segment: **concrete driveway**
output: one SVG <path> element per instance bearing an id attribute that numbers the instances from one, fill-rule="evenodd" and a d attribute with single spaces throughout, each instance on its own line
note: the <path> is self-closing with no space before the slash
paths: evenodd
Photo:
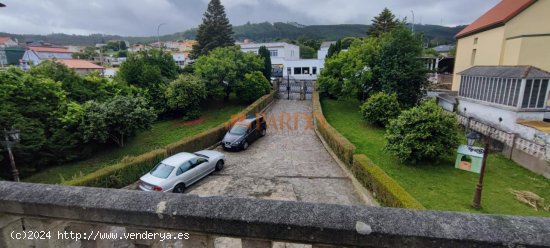
<path id="1" fill-rule="evenodd" d="M 361 199 L 349 179 L 341 168 L 328 153 L 312 128 L 312 113 L 310 101 L 296 101 L 278 100 L 268 111 L 267 118 L 269 127 L 267 135 L 249 146 L 249 150 L 238 152 L 226 152 L 226 165 L 224 170 L 210 175 L 188 189 L 186 193 L 204 196 L 222 196 L 310 202 L 317 203 L 346 204 L 345 205 L 372 204 Z M 222 147 L 216 149 L 223 152 Z"/>

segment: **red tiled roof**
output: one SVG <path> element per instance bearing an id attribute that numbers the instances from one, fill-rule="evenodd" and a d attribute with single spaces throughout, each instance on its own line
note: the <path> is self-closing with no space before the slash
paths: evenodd
<path id="1" fill-rule="evenodd" d="M 72 53 L 69 49 L 60 47 L 29 47 L 29 49 L 35 52 L 43 52 L 60 53 Z"/>
<path id="2" fill-rule="evenodd" d="M 0 37 L 0 44 L 3 44 L 6 43 L 9 39 L 10 41 L 10 37 Z"/>
<path id="3" fill-rule="evenodd" d="M 68 59 L 64 60 L 55 60 L 63 64 L 72 69 L 104 69 L 104 67 L 97 65 L 85 60 L 71 59 Z"/>
<path id="4" fill-rule="evenodd" d="M 471 24 L 456 35 L 456 38 L 460 38 L 468 36 L 504 24 L 519 14 L 530 6 L 538 0 L 502 0 L 502 1 Z"/>

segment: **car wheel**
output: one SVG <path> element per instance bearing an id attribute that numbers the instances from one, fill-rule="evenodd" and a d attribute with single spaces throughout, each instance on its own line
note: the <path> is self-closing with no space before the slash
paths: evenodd
<path id="1" fill-rule="evenodd" d="M 224 162 L 223 160 L 219 160 L 216 165 L 215 168 L 216 171 L 221 171 L 224 167 Z"/>
<path id="2" fill-rule="evenodd" d="M 262 137 L 266 135 L 266 129 L 263 129 L 261 133 L 261 135 Z"/>
<path id="3" fill-rule="evenodd" d="M 173 193 L 184 193 L 184 192 L 186 188 L 184 184 L 183 183 L 179 183 L 181 184 L 176 185 L 173 191 Z"/>
<path id="4" fill-rule="evenodd" d="M 243 150 L 247 150 L 249 146 L 248 142 L 246 140 L 245 143 L 243 145 Z"/>

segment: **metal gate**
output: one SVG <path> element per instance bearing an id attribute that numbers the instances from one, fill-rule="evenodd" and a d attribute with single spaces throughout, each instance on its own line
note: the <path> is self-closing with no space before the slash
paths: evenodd
<path id="1" fill-rule="evenodd" d="M 309 80 L 296 80 L 290 79 L 292 80 L 282 80 L 278 81 L 278 99 L 299 100 L 311 100 L 312 93 L 315 86 L 315 81 Z"/>

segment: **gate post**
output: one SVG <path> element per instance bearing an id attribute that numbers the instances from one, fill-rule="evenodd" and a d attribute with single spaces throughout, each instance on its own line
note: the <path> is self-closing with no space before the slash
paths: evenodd
<path id="1" fill-rule="evenodd" d="M 300 100 L 303 100 L 301 101 L 305 100 L 306 96 L 305 98 L 306 91 L 305 93 L 305 81 L 301 80 L 303 81 L 300 81 Z"/>

